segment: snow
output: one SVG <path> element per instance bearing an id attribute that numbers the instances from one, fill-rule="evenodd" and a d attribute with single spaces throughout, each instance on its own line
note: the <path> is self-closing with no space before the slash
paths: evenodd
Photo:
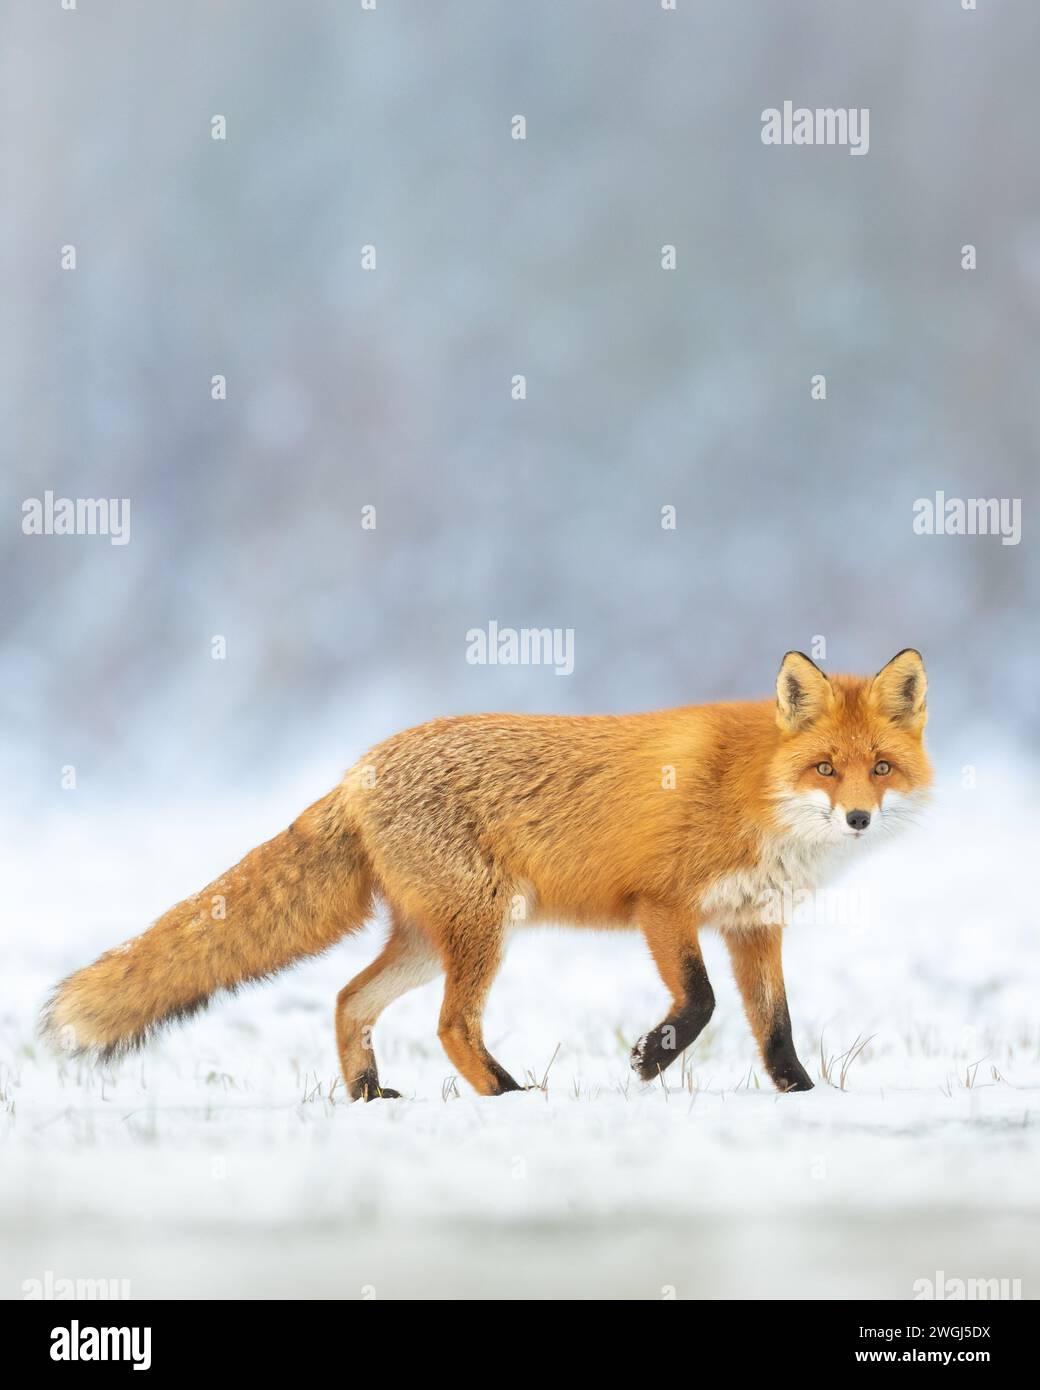
<path id="1" fill-rule="evenodd" d="M 332 781 L 309 773 L 274 790 L 262 809 L 227 798 L 153 813 L 91 805 L 87 792 L 70 793 L 44 814 L 5 827 L 4 1007 L 0 1019 L 0 1295 L 19 1298 L 28 1279 L 128 1279 L 132 1297 L 911 1297 L 917 1279 L 1020 1278 L 1025 1297 L 1036 1296 L 1039 1262 L 1040 1052 L 1029 785 L 1015 767 L 991 758 L 977 788 L 946 775 L 921 826 L 867 852 L 786 937 L 786 970 L 796 1041 L 817 1088 L 808 1094 L 777 1096 L 760 1069 L 719 940 L 704 942 L 719 1007 L 706 1033 L 662 1084 L 644 1086 L 627 1070 L 627 1047 L 664 1013 L 665 995 L 640 938 L 628 934 L 534 928 L 516 937 L 489 1004 L 485 1035 L 494 1054 L 517 1076 L 548 1077 L 546 1089 L 483 1100 L 457 1082 L 437 1041 L 438 983 L 395 1003 L 376 1028 L 381 1077 L 407 1098 L 368 1106 L 347 1104 L 337 1078 L 331 1012 L 337 989 L 376 954 L 380 924 L 264 987 L 245 990 L 121 1064 L 95 1069 L 45 1055 L 34 1037 L 34 1014 L 53 980 L 124 938 L 277 829 Z M 868 1038 L 843 1077 L 840 1057 Z"/>

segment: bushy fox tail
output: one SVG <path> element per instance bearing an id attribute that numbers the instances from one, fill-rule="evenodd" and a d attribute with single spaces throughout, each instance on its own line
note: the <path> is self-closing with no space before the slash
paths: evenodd
<path id="1" fill-rule="evenodd" d="M 310 806 L 287 830 L 249 852 L 240 862 L 206 888 L 170 909 L 148 930 L 60 982 L 44 1011 L 40 1032 L 62 1051 L 111 1057 L 140 1045 L 156 1027 L 194 1014 L 216 992 L 271 975 L 299 959 L 320 952 L 363 924 L 371 906 L 372 876 L 361 841 L 345 811 L 342 787 Z"/>

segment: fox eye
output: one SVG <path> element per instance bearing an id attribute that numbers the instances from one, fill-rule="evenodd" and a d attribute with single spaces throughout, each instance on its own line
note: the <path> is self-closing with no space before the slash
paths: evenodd
<path id="1" fill-rule="evenodd" d="M 826 761 L 823 761 L 816 765 L 815 770 L 822 776 L 828 777 L 835 775 L 835 770 L 832 764 Z"/>
<path id="2" fill-rule="evenodd" d="M 891 772 L 891 766 L 886 760 L 881 760 L 874 766 L 873 770 L 874 774 L 880 776 L 884 776 Z"/>

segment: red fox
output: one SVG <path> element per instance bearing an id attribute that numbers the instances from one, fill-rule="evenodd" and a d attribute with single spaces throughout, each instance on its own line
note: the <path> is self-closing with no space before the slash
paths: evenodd
<path id="1" fill-rule="evenodd" d="M 381 1011 L 406 991 L 445 975 L 438 1034 L 452 1065 L 483 1096 L 520 1089 L 483 1043 L 482 1012 L 511 929 L 538 920 L 641 930 L 672 1001 L 667 1017 L 634 1045 L 631 1064 L 643 1080 L 655 1079 L 706 1027 L 715 1003 L 698 942 L 702 926 L 721 929 L 764 1066 L 778 1090 L 801 1091 L 813 1086 L 794 1049 L 781 962 L 781 923 L 762 909 L 769 895 L 813 889 L 846 852 L 904 821 L 932 779 L 924 744 L 926 677 L 920 653 L 906 648 L 872 678 L 825 675 L 804 653 L 788 652 L 779 670 L 775 701 L 723 703 L 624 716 L 577 717 L 486 715 L 440 719 L 389 737 L 349 771 L 339 786 L 204 890 L 169 910 L 151 928 L 60 983 L 44 1012 L 43 1031 L 65 1050 L 109 1057 L 140 1044 L 161 1024 L 192 1015 L 216 992 L 265 977 L 361 928 L 378 897 L 388 905 L 392 928 L 380 956 L 338 994 L 334 1024 L 343 1079 L 353 1099 L 398 1097 L 380 1082 L 370 1037 Z"/>

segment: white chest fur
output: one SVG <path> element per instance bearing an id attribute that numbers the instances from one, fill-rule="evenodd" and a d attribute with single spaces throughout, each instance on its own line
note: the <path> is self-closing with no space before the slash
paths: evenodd
<path id="1" fill-rule="evenodd" d="M 806 893 L 815 891 L 841 864 L 849 850 L 842 844 L 807 842 L 791 835 L 764 840 L 758 861 L 747 868 L 724 875 L 711 884 L 702 897 L 700 907 L 705 919 L 721 929 L 780 924 L 789 920 L 792 909 L 800 904 Z"/>

